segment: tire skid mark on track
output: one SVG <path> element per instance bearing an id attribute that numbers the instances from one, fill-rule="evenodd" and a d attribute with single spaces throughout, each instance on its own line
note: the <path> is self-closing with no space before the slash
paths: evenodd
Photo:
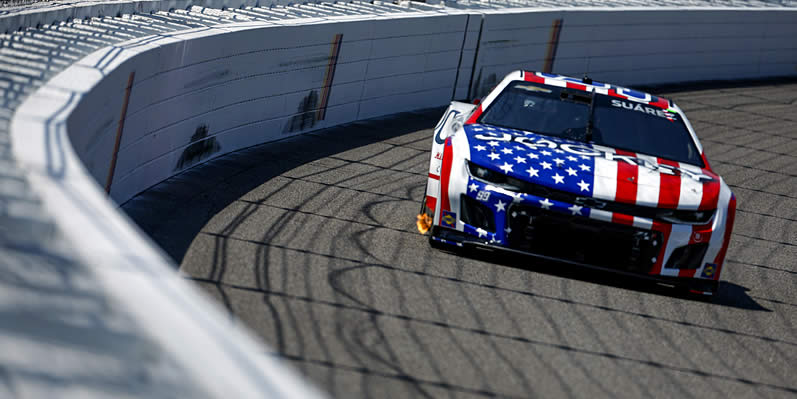
<path id="1" fill-rule="evenodd" d="M 755 240 L 763 241 L 791 247 L 797 247 L 797 244 L 792 243 L 785 241 L 779 241 L 768 239 L 758 237 L 750 235 L 744 233 L 740 233 L 734 232 L 733 234 L 738 237 L 743 237 Z"/>
<path id="2" fill-rule="evenodd" d="M 747 186 L 743 186 L 735 184 L 728 184 L 729 187 L 734 188 L 738 188 L 742 189 L 756 192 L 766 194 L 777 196 L 790 199 L 797 199 L 797 196 L 792 196 L 784 194 L 772 192 L 751 187 Z"/>
<path id="3" fill-rule="evenodd" d="M 389 146 L 393 148 L 400 148 L 410 150 L 426 156 L 429 150 L 417 148 L 406 144 L 399 144 L 393 143 L 389 141 L 383 141 L 378 144 Z M 335 141 L 330 138 L 324 135 L 320 135 L 312 133 L 308 133 L 307 136 L 311 136 L 316 137 L 320 140 L 325 141 Z M 422 139 L 411 142 L 411 143 L 416 145 L 426 147 L 428 144 L 427 140 Z"/>
<path id="4" fill-rule="evenodd" d="M 765 169 L 746 165 L 733 162 L 723 161 L 712 161 L 712 165 L 728 165 L 741 168 L 775 174 L 787 176 L 788 177 L 797 178 L 797 174 L 794 174 L 786 172 Z"/>
<path id="5" fill-rule="evenodd" d="M 356 164 L 366 165 L 369 166 L 378 167 L 383 170 L 396 172 L 399 173 L 407 173 L 425 178 L 428 176 L 428 171 L 427 173 L 415 172 L 399 169 L 395 169 L 391 167 L 385 167 L 372 163 L 364 161 L 352 160 L 347 160 L 333 156 L 329 158 Z"/>
<path id="6" fill-rule="evenodd" d="M 407 315 L 385 312 L 366 306 L 355 306 L 303 296 L 261 289 L 254 289 L 249 287 L 224 284 L 211 280 L 187 277 L 191 280 L 207 284 L 228 286 L 235 289 L 262 293 L 266 296 L 271 296 L 332 307 L 358 311 L 381 317 L 393 318 L 419 324 L 424 324 L 445 329 L 454 330 L 500 339 L 519 342 L 525 344 L 551 348 L 591 356 L 602 357 L 618 361 L 623 361 L 635 364 L 690 374 L 722 380 L 739 382 L 748 385 L 762 387 L 785 392 L 797 394 L 797 388 L 782 386 L 754 381 L 746 378 L 736 377 L 707 372 L 702 370 L 666 364 L 661 362 L 634 358 L 610 353 L 575 347 L 567 345 L 535 340 L 524 337 L 491 332 L 487 330 L 464 327 L 434 320 L 415 319 Z"/>
<path id="7" fill-rule="evenodd" d="M 796 156 L 786 152 L 787 150 L 780 149 L 782 152 L 777 151 L 767 148 L 754 147 L 746 144 L 759 142 L 760 138 L 754 137 L 748 134 L 743 134 L 736 137 L 749 137 L 751 142 L 744 144 L 734 143 L 730 142 L 730 137 L 721 137 L 725 140 L 719 140 L 712 138 L 715 136 L 708 136 L 705 138 L 701 138 L 701 142 L 711 145 L 733 146 L 739 148 L 747 150 L 756 151 L 774 156 L 780 158 L 790 159 L 797 158 Z M 761 134 L 767 138 L 773 137 L 779 137 L 775 134 L 771 134 L 767 135 Z M 783 146 L 783 143 L 778 143 L 774 146 Z M 715 154 L 708 154 L 711 155 L 722 154 L 722 152 L 718 152 Z"/>
<path id="8" fill-rule="evenodd" d="M 419 198 L 413 198 L 408 196 L 404 197 L 397 196 L 386 193 L 381 193 L 347 186 L 343 186 L 338 184 L 333 184 L 311 180 L 307 180 L 304 178 L 300 178 L 289 176 L 283 175 L 278 176 L 282 178 L 291 179 L 297 181 L 304 181 L 329 187 L 339 188 L 349 190 L 366 194 L 373 194 L 382 196 L 390 198 L 395 200 L 402 201 L 419 201 Z M 259 201 L 248 201 L 253 203 L 257 203 Z"/>
<path id="9" fill-rule="evenodd" d="M 276 353 L 271 353 L 269 355 L 296 362 L 307 363 L 311 363 L 332 369 L 349 371 L 362 374 L 375 375 L 384 378 L 396 379 L 409 382 L 415 384 L 428 385 L 458 392 L 474 394 L 481 396 L 491 397 L 514 398 L 527 398 L 524 396 L 509 396 L 490 391 L 471 389 L 450 384 L 445 382 L 422 379 L 406 374 L 391 374 L 378 371 L 364 367 L 355 367 L 319 359 L 312 359 L 288 354 Z M 423 396 L 429 396 L 428 394 Z"/>
<path id="10" fill-rule="evenodd" d="M 797 275 L 797 271 L 793 270 L 789 270 L 763 265 L 746 262 L 740 261 L 733 259 L 726 259 L 726 262 L 755 267 L 769 270 Z"/>
<path id="11" fill-rule="evenodd" d="M 261 241 L 256 241 L 204 232 L 202 234 L 225 239 L 246 242 L 260 246 L 266 246 L 297 253 L 353 263 L 366 267 L 378 268 L 397 273 L 404 273 L 432 279 L 444 280 L 449 282 L 519 295 L 537 300 L 552 301 L 585 308 L 636 317 L 646 320 L 669 323 L 690 328 L 695 328 L 727 334 L 731 334 L 767 342 L 783 344 L 797 348 L 797 341 L 793 342 L 780 340 L 765 336 L 735 331 L 727 328 L 719 328 L 687 321 L 662 317 L 647 313 L 634 312 L 608 306 L 576 301 L 571 299 L 504 287 L 494 284 L 487 284 L 470 281 L 460 277 L 455 277 L 418 270 L 408 270 L 384 264 L 369 262 L 355 258 L 326 254 L 320 252 Z M 213 279 L 194 277 L 188 277 L 196 280 L 234 286 Z M 252 289 L 244 286 L 234 285 L 237 289 Z M 776 302 L 773 298 L 766 301 Z M 736 263 L 744 263 L 742 262 L 730 261 Z"/>
<path id="12" fill-rule="evenodd" d="M 606 340 L 601 338 L 601 335 L 585 316 L 581 309 L 576 307 L 573 312 L 579 322 L 590 336 L 592 340 L 596 341 L 598 347 L 601 352 L 610 353 L 610 345 Z M 592 386 L 598 386 L 602 394 L 608 397 L 612 396 L 611 392 L 604 382 L 600 381 L 597 376 L 593 376 L 585 369 L 584 365 L 578 364 L 578 366 L 582 371 L 592 382 Z M 562 287 L 562 296 L 570 296 L 568 292 L 571 284 L 566 280 L 562 280 L 560 283 Z M 679 390 L 679 397 L 691 397 L 688 392 L 684 390 L 676 383 L 675 388 Z M 568 342 L 562 335 L 561 331 L 568 327 L 563 325 L 558 330 L 558 342 Z M 628 382 L 637 383 L 636 379 L 623 375 L 625 382 L 623 385 L 627 386 Z M 627 374 L 630 369 L 623 362 L 619 362 L 618 367 L 621 367 Z M 669 383 L 675 382 L 669 374 L 665 372 L 664 376 L 669 379 Z M 550 319 L 552 323 L 556 323 L 555 319 L 551 317 Z"/>
<path id="13" fill-rule="evenodd" d="M 776 218 L 781 220 L 785 220 L 795 222 L 797 222 L 797 218 L 785 217 L 772 214 L 768 213 L 759 212 L 743 209 L 736 208 L 736 212 L 746 213 L 759 216 L 771 217 Z"/>
<path id="14" fill-rule="evenodd" d="M 298 214 L 310 215 L 328 219 L 366 226 L 378 229 L 384 229 L 401 233 L 409 233 L 414 235 L 418 234 L 409 228 L 407 229 L 400 229 L 391 227 L 387 227 L 381 224 L 375 223 L 369 223 L 348 219 L 315 213 L 310 211 L 306 211 L 296 208 L 281 207 L 279 206 L 244 200 L 237 200 L 240 202 L 257 206 L 258 207 L 268 207 Z M 214 235 L 218 235 L 211 232 L 202 232 L 203 234 Z M 217 234 L 221 237 L 229 237 L 229 236 Z"/>

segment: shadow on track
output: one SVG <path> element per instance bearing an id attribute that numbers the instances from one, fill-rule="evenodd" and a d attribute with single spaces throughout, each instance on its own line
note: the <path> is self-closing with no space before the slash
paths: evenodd
<path id="1" fill-rule="evenodd" d="M 183 259 L 193 239 L 213 216 L 252 190 L 285 172 L 306 164 L 329 156 L 431 127 L 442 112 L 441 107 L 395 115 L 386 118 L 361 121 L 288 138 L 248 148 L 221 156 L 176 175 L 148 189 L 119 207 L 179 265 Z M 192 201 L 203 201 L 208 203 L 203 213 L 180 214 L 186 203 Z M 382 119 L 381 130 L 373 128 Z M 174 226 L 171 221 L 178 222 Z"/>
<path id="2" fill-rule="evenodd" d="M 762 306 L 747 294 L 749 288 L 721 280 L 719 294 L 713 298 L 689 293 L 685 290 L 641 278 L 599 270 L 527 256 L 480 250 L 464 249 L 457 251 L 444 251 L 450 252 L 473 259 L 509 267 L 547 274 L 559 277 L 628 290 L 681 299 L 689 301 L 694 301 L 747 310 L 770 312 L 770 310 Z"/>

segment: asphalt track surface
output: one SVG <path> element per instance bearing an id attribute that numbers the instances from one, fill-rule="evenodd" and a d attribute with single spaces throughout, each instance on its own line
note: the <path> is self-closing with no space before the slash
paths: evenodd
<path id="1" fill-rule="evenodd" d="M 729 182 L 738 199 L 736 225 L 722 278 L 721 293 L 714 301 L 698 300 L 669 288 L 561 264 L 491 255 L 461 256 L 432 249 L 414 225 L 424 188 L 433 128 L 442 112 L 438 109 L 358 123 L 251 148 L 191 169 L 130 200 L 123 208 L 180 266 L 181 271 L 259 335 L 281 357 L 334 397 L 679 397 L 797 397 L 797 122 L 797 83 L 793 82 L 663 89 L 656 92 L 675 99 L 686 112 L 702 140 L 713 168 Z"/>

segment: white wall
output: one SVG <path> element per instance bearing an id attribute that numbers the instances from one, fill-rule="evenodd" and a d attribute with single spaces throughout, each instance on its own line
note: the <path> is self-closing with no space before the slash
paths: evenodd
<path id="1" fill-rule="evenodd" d="M 752 79 L 797 74 L 797 9 L 760 10 L 742 9 L 637 9 L 619 10 L 613 9 L 593 10 L 572 9 L 557 11 L 541 11 L 493 12 L 486 15 L 480 43 L 476 76 L 482 78 L 477 86 L 475 78 L 472 92 L 481 95 L 508 71 L 515 69 L 542 69 L 552 24 L 555 19 L 562 19 L 563 23 L 553 72 L 579 77 L 586 72 L 594 79 L 626 85 L 642 85 L 711 80 Z"/>
<path id="2" fill-rule="evenodd" d="M 398 112 L 444 105 L 450 100 L 471 97 L 481 96 L 512 69 L 542 70 L 554 19 L 563 21 L 553 72 L 576 76 L 588 72 L 594 79 L 630 85 L 794 75 L 797 62 L 797 11 L 776 10 L 603 10 L 495 11 L 485 14 L 419 14 L 363 20 L 296 20 L 279 24 L 260 22 L 183 32 L 155 40 L 141 38 L 95 53 L 78 63 L 107 73 L 82 99 L 69 118 L 68 131 L 73 145 L 93 177 L 103 185 L 107 177 L 127 79 L 131 70 L 136 72 L 111 194 L 113 199 L 122 203 L 141 191 L 193 165 L 231 151 L 315 129 Z M 315 120 L 312 99 L 320 100 L 334 35 L 344 35 L 324 120 Z M 198 129 L 207 129 L 206 144 L 191 142 Z M 202 145 L 207 153 L 192 157 Z"/>
<path id="3" fill-rule="evenodd" d="M 375 19 L 314 22 L 297 20 L 286 24 L 252 23 L 216 30 L 197 30 L 162 39 L 166 44 L 150 43 L 140 48 L 140 39 L 98 52 L 80 61 L 81 65 L 95 65 L 116 57 L 110 65 L 99 69 L 108 74 L 86 94 L 69 117 L 68 130 L 73 145 L 93 177 L 104 185 L 111 161 L 119 116 L 129 72 L 135 71 L 135 83 L 132 90 L 111 193 L 114 200 L 122 202 L 150 186 L 197 163 L 228 152 L 312 130 L 378 116 L 442 105 L 451 100 L 468 15 L 426 15 Z M 320 102 L 333 40 L 337 34 L 342 34 L 342 42 L 324 120 L 315 120 L 315 109 L 308 109 L 302 121 L 303 108 L 311 97 Z M 207 131 L 207 154 L 186 162 L 186 151 L 196 153 L 191 136 L 204 127 Z"/>

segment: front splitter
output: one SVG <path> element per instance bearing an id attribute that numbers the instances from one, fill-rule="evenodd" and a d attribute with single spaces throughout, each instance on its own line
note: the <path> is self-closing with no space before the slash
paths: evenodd
<path id="1" fill-rule="evenodd" d="M 469 235 L 459 231 L 438 226 L 433 226 L 429 241 L 436 242 L 460 248 L 467 248 L 498 252 L 566 264 L 589 269 L 606 272 L 666 285 L 688 289 L 691 293 L 709 296 L 716 294 L 714 290 L 695 290 L 694 286 L 696 282 L 704 282 L 706 286 L 717 283 L 713 280 L 690 279 L 666 276 L 658 276 L 631 272 L 619 269 L 602 266 L 534 253 L 491 244 L 487 242 L 475 240 Z M 435 234 L 440 234 L 445 237 L 440 237 Z"/>

